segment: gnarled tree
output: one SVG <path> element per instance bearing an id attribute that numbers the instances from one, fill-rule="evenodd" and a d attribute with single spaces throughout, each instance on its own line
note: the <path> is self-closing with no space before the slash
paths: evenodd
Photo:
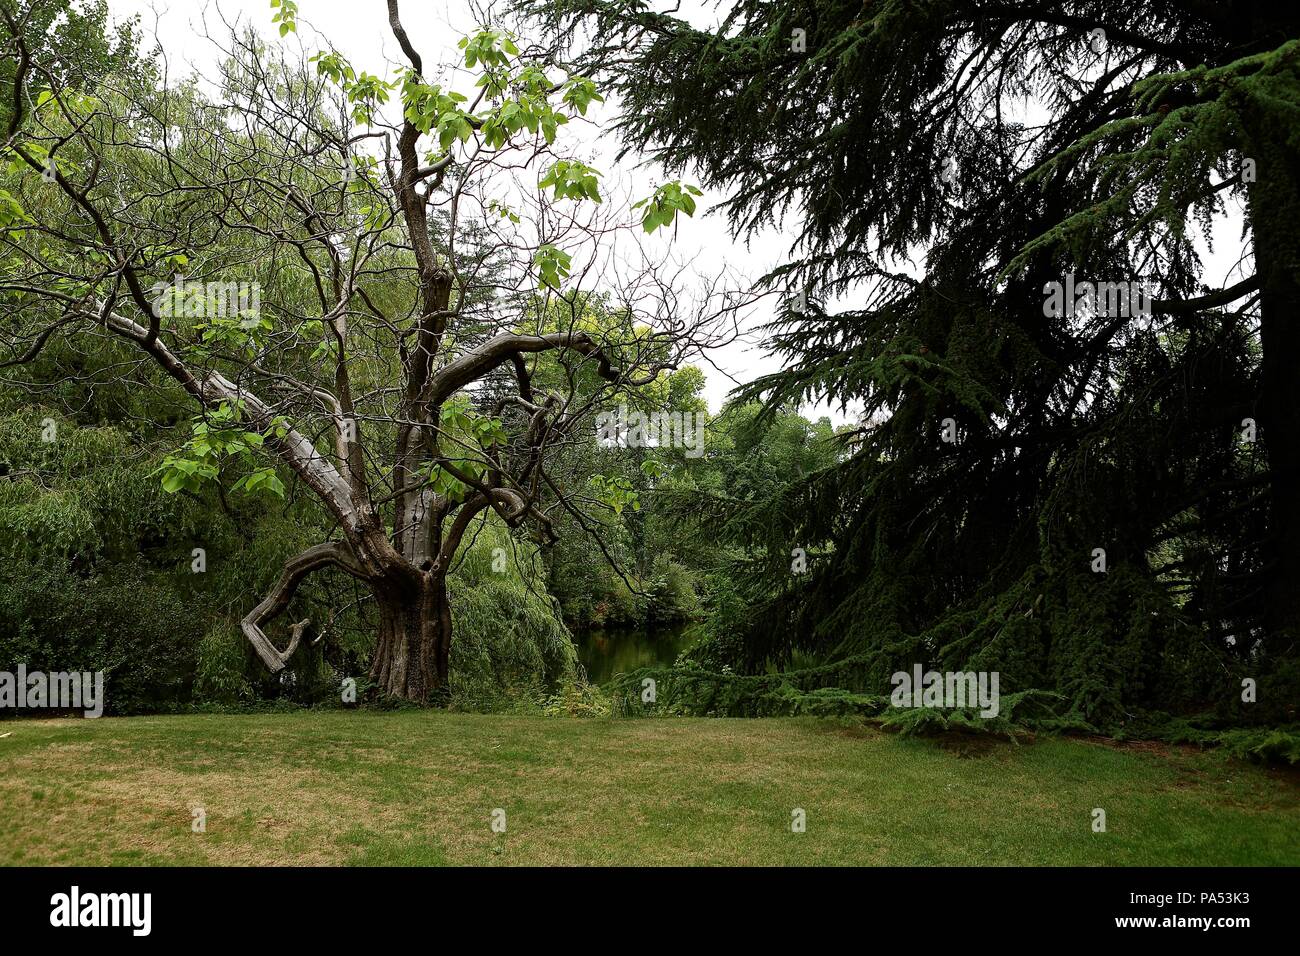
<path id="1" fill-rule="evenodd" d="M 627 204 L 603 203 L 595 170 L 554 150 L 559 130 L 599 99 L 593 83 L 577 75 L 557 82 L 522 54 L 511 35 L 487 26 L 463 40 L 458 75 L 477 74 L 472 99 L 434 82 L 391 0 L 386 24 L 407 59 L 388 80 L 356 69 L 335 49 L 290 58 L 238 25 L 223 32 L 219 76 L 176 84 L 152 71 L 113 76 L 93 90 L 74 90 L 40 55 L 31 8 L 3 8 L 5 54 L 16 62 L 4 152 L 10 168 L 3 199 L 3 369 L 20 368 L 58 336 L 94 337 L 129 346 L 122 373 L 198 408 L 191 440 L 160 467 L 165 488 L 191 491 L 232 476 L 238 492 L 313 493 L 332 519 L 337 532 L 289 561 L 275 589 L 242 619 L 242 629 L 268 667 L 279 671 L 313 627 L 305 620 L 293 625 L 283 651 L 265 632 L 309 574 L 330 567 L 353 577 L 372 593 L 380 620 L 371 676 L 388 694 L 421 701 L 446 684 L 452 632 L 446 577 L 468 532 L 490 514 L 546 541 L 555 509 L 579 506 L 547 467 L 597 404 L 653 378 L 725 335 L 743 301 L 710 288 L 687 304 L 655 258 L 627 238 L 641 231 Z M 285 0 L 275 18 L 282 36 L 298 33 L 297 6 Z M 659 193 L 648 206 L 665 222 L 674 215 L 674 189 Z M 542 359 L 549 363 L 545 391 L 532 385 Z"/>

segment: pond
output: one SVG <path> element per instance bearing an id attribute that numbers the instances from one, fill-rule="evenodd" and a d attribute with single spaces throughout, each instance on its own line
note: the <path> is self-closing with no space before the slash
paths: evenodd
<path id="1" fill-rule="evenodd" d="M 690 646 L 698 636 L 691 621 L 654 628 L 586 630 L 574 632 L 574 639 L 580 663 L 585 667 L 589 680 L 594 684 L 603 684 L 616 674 L 647 666 L 672 664 L 681 652 Z"/>

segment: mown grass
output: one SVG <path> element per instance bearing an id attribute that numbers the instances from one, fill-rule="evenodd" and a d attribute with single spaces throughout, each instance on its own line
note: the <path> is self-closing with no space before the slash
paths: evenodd
<path id="1" fill-rule="evenodd" d="M 1238 763 L 1218 753 L 1163 748 L 1123 749 L 1081 740 L 1048 739 L 965 752 L 832 721 L 688 719 L 590 720 L 398 711 L 3 722 L 0 741 L 0 864 L 947 864 L 1294 865 L 1300 863 L 1300 791 L 1293 776 Z M 793 809 L 806 810 L 806 833 L 791 832 Z M 1106 810 L 1106 833 L 1093 832 L 1093 808 Z M 192 809 L 206 813 L 206 833 L 192 832 Z M 492 811 L 505 810 L 506 833 L 492 832 Z"/>

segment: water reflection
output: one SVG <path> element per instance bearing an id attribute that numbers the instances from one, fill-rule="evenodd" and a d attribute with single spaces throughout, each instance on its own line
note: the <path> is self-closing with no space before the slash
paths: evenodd
<path id="1" fill-rule="evenodd" d="M 616 674 L 647 666 L 672 664 L 680 653 L 692 644 L 696 636 L 691 622 L 652 629 L 614 629 L 581 631 L 573 633 L 579 661 L 583 664 L 592 683 L 603 684 Z"/>

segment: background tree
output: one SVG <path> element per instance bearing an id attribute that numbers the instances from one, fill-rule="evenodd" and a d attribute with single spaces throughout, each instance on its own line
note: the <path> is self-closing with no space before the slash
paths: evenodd
<path id="1" fill-rule="evenodd" d="M 106 0 L 95 0 L 75 4 L 68 0 L 26 0 L 15 5 L 13 12 L 16 20 L 25 24 L 28 34 L 33 40 L 34 53 L 58 78 L 60 83 L 70 89 L 90 90 L 106 76 L 130 65 L 148 69 L 153 63 L 140 57 L 139 17 L 123 20 L 109 27 Z M 14 101 L 14 73 L 19 60 L 6 57 L 0 64 L 0 128 L 7 127 Z"/>
<path id="2" fill-rule="evenodd" d="M 1073 719 L 1114 727 L 1143 709 L 1214 710 L 1237 719 L 1293 720 L 1300 627 L 1296 377 L 1287 370 L 1296 349 L 1300 17 L 1265 2 L 853 2 L 731 3 L 711 31 L 633 0 L 542 0 L 526 3 L 584 68 L 607 78 L 620 98 L 623 142 L 730 194 L 723 208 L 740 234 L 785 218 L 800 236 L 790 264 L 767 278 L 792 301 L 770 332 L 786 367 L 741 391 L 774 409 L 816 397 L 865 408 L 845 461 L 749 505 L 721 502 L 713 517 L 722 532 L 768 556 L 764 573 L 748 581 L 743 663 L 754 669 L 797 648 L 860 664 L 856 680 L 872 692 L 910 663 L 1002 671 L 1003 688 L 1059 690 Z M 1151 314 L 1047 313 L 1046 292 L 1072 271 L 1080 280 L 1146 282 L 1155 293 Z M 1207 283 L 1192 237 L 1232 202 L 1244 203 L 1247 246 L 1241 281 Z M 830 555 L 793 579 L 788 554 L 798 544 Z M 1240 677 L 1261 679 L 1260 706 L 1241 706 Z M 923 277 L 899 270 L 899 261 L 923 252 Z M 1094 571 L 1096 548 L 1105 550 L 1106 572 Z M 950 418 L 961 441 L 941 440 Z"/>

